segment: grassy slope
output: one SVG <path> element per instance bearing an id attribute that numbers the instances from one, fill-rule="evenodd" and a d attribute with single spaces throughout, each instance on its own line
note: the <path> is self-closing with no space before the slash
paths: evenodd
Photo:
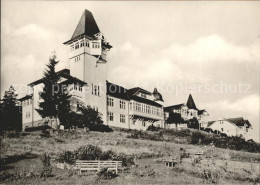
<path id="1" fill-rule="evenodd" d="M 202 173 L 204 168 L 203 164 L 207 160 L 202 160 L 201 164 L 191 165 L 193 159 L 184 159 L 183 163 L 174 168 L 165 168 L 163 161 L 179 155 L 179 150 L 181 147 L 190 150 L 198 150 L 200 146 L 191 145 L 166 142 L 132 139 L 126 137 L 127 133 L 116 131 L 112 133 L 106 133 L 90 132 L 86 134 L 80 133 L 74 135 L 64 136 L 60 136 L 54 135 L 50 138 L 40 138 L 38 134 L 25 136 L 18 138 L 5 138 L 2 145 L 1 152 L 1 157 L 11 156 L 17 154 L 30 153 L 40 155 L 44 152 L 50 153 L 51 157 L 55 158 L 56 154 L 64 150 L 74 150 L 83 145 L 90 144 L 99 146 L 104 150 L 112 150 L 119 153 L 134 154 L 138 155 L 137 166 L 120 173 L 118 178 L 110 180 L 99 180 L 94 173 L 86 174 L 80 177 L 75 171 L 61 170 L 54 167 L 53 172 L 55 176 L 44 181 L 39 178 L 22 179 L 19 181 L 8 181 L 12 184 L 71 184 L 77 182 L 77 184 L 199 184 L 203 183 Z M 233 155 L 237 158 L 244 158 L 248 159 L 252 157 L 256 159 L 260 155 L 246 152 L 234 151 L 216 148 L 214 154 L 214 161 L 216 161 L 220 170 L 226 160 L 228 164 L 228 172 L 221 171 L 220 173 L 222 176 L 219 183 L 237 184 L 240 183 L 249 183 L 249 181 L 245 181 L 248 176 L 253 176 L 259 172 L 259 165 L 255 163 L 251 165 L 250 163 L 234 161 L 230 160 Z M 26 159 L 10 164 L 5 167 L 5 172 L 11 172 L 30 171 L 34 173 L 38 173 L 41 166 L 40 158 L 33 158 L 31 159 Z M 64 142 L 60 143 L 54 138 L 58 138 Z"/>

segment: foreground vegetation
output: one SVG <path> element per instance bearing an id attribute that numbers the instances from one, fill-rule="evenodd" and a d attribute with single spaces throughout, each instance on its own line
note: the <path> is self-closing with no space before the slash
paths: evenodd
<path id="1" fill-rule="evenodd" d="M 192 145 L 187 143 L 187 137 L 182 137 L 184 131 L 176 132 L 179 136 L 174 136 L 175 140 L 168 138 L 169 142 L 166 139 L 166 135 L 164 141 L 158 141 L 131 138 L 135 131 L 130 131 L 120 132 L 116 131 L 107 133 L 93 132 L 86 132 L 82 129 L 69 131 L 51 132 L 49 137 L 43 137 L 39 131 L 20 134 L 10 134 L 5 136 L 2 141 L 1 152 L 1 182 L 8 184 L 74 184 L 116 184 L 200 184 L 204 183 L 235 184 L 250 184 L 259 182 L 259 165 L 260 158 L 259 154 L 218 148 L 208 145 Z M 80 175 L 73 168 L 76 159 L 119 159 L 125 162 L 123 169 L 119 172 L 119 176 L 105 175 L 105 172 L 88 172 Z M 173 159 L 177 162 L 175 166 L 171 168 L 165 166 L 164 162 Z M 193 156 L 194 152 L 204 150 L 204 155 L 200 157 Z M 58 164 L 64 164 L 66 167 L 62 169 L 58 168 Z M 147 132 L 151 134 L 155 132 Z"/>

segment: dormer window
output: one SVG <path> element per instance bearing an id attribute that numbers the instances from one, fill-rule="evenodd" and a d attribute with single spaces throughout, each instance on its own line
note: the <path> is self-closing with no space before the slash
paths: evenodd
<path id="1" fill-rule="evenodd" d="M 83 39 L 80 43 L 80 47 L 84 47 L 84 42 Z"/>
<path id="2" fill-rule="evenodd" d="M 92 48 L 100 48 L 100 44 L 97 42 L 93 42 L 92 44 Z"/>
<path id="3" fill-rule="evenodd" d="M 78 49 L 79 49 L 79 45 L 78 41 L 75 45 L 75 50 Z"/>
<path id="4" fill-rule="evenodd" d="M 142 93 L 141 92 L 141 96 L 142 98 L 146 98 L 146 94 Z"/>

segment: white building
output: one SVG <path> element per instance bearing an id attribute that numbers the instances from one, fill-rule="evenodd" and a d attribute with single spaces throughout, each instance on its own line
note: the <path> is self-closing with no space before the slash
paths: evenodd
<path id="1" fill-rule="evenodd" d="M 249 130 L 253 128 L 252 127 L 248 120 L 245 120 L 241 117 L 237 117 L 239 118 L 231 118 L 225 119 L 227 118 L 221 118 L 215 121 L 210 121 L 208 125 L 208 128 L 210 128 L 214 131 L 217 131 L 221 133 L 225 133 L 228 136 L 236 136 L 245 138 L 246 140 L 251 139 L 250 135 L 249 134 Z"/>
<path id="2" fill-rule="evenodd" d="M 91 12 L 85 10 L 70 40 L 66 41 L 64 44 L 68 46 L 70 69 L 65 69 L 57 72 L 61 78 L 60 83 L 65 83 L 68 85 L 68 89 L 72 96 L 71 102 L 71 106 L 75 107 L 78 101 L 83 101 L 86 105 L 90 105 L 101 113 L 104 124 L 122 128 L 139 129 L 143 130 L 152 124 L 164 127 L 163 98 L 156 88 L 153 93 L 140 88 L 126 89 L 117 85 L 107 82 L 107 67 L 108 63 L 106 59 L 107 52 L 113 47 L 106 40 L 104 36 L 100 31 Z M 29 84 L 29 86 L 33 89 L 33 93 L 22 98 L 20 100 L 23 106 L 23 128 L 28 127 L 37 126 L 45 122 L 36 110 L 41 100 L 39 95 L 42 91 L 43 87 L 43 78 Z M 50 126 L 54 127 L 58 127 L 59 123 L 54 120 L 47 120 Z"/>
<path id="3" fill-rule="evenodd" d="M 187 128 L 187 124 L 185 122 L 193 118 L 197 118 L 198 121 L 200 125 L 200 127 L 202 127 L 206 128 L 208 123 L 207 118 L 209 116 L 208 112 L 204 109 L 203 110 L 199 110 L 196 106 L 191 94 L 189 96 L 186 104 L 184 103 L 166 107 L 164 109 L 165 112 L 168 113 L 169 117 L 166 118 L 167 126 L 167 127 L 171 128 L 172 127 L 176 127 L 172 125 L 174 125 L 178 124 L 177 128 L 178 127 L 183 128 Z"/>

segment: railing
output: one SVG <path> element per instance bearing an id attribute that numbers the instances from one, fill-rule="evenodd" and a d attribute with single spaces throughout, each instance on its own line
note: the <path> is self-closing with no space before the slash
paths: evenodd
<path id="1" fill-rule="evenodd" d="M 76 163 L 77 168 L 80 170 L 79 172 L 81 175 L 82 171 L 94 170 L 99 171 L 104 168 L 107 168 L 107 170 L 115 170 L 117 175 L 118 173 L 118 168 L 122 167 L 122 161 L 105 161 L 89 160 L 77 160 Z"/>

